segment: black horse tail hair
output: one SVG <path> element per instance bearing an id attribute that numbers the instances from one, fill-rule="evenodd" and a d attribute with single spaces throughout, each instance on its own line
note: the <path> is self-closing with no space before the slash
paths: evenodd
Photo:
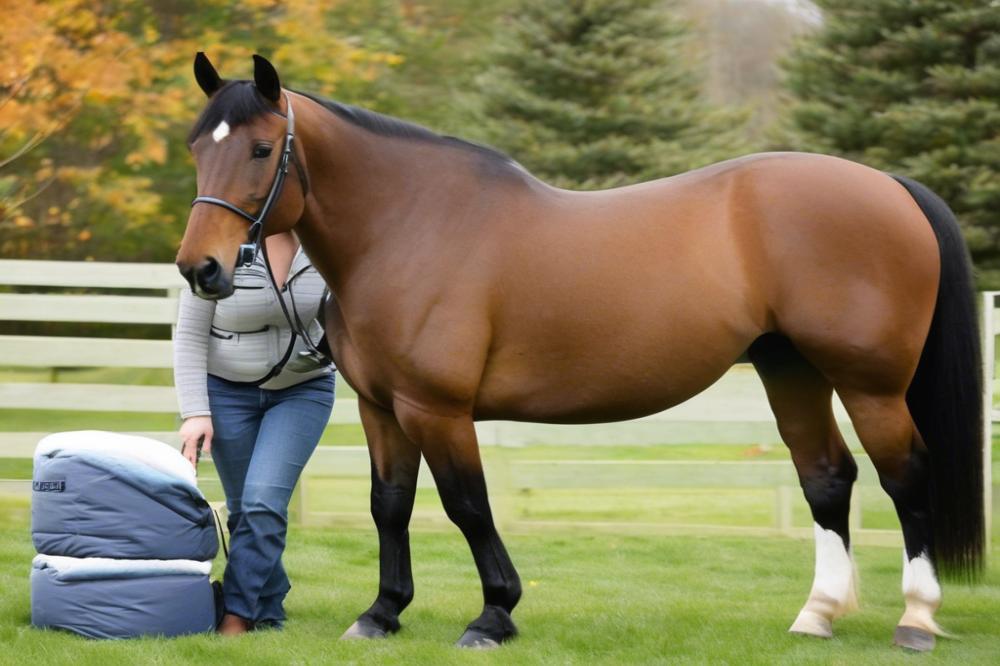
<path id="1" fill-rule="evenodd" d="M 982 574 L 985 554 L 985 527 L 983 473 L 984 419 L 983 383 L 979 327 L 971 259 L 954 214 L 940 197 L 921 183 L 905 177 L 893 176 L 911 195 L 927 218 L 937 238 L 941 259 L 940 280 L 935 309 L 928 335 L 914 378 L 908 390 L 906 400 L 913 419 L 930 455 L 930 501 L 934 530 L 931 556 L 939 573 L 945 578 L 974 580 Z"/>

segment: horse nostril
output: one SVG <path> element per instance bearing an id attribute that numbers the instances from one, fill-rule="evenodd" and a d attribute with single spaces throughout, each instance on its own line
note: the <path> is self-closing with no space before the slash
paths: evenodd
<path id="1" fill-rule="evenodd" d="M 217 278 L 221 268 L 219 263 L 213 258 L 209 257 L 203 265 L 201 269 L 201 273 L 204 278 L 209 280 L 213 280 Z"/>
<path id="2" fill-rule="evenodd" d="M 222 273 L 220 264 L 213 257 L 208 257 L 205 262 L 198 267 L 197 272 L 197 281 L 202 290 L 208 293 L 214 293 L 218 291 L 219 283 Z"/>

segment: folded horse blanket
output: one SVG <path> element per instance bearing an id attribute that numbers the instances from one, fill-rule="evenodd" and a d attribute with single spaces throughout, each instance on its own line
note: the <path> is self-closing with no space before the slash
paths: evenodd
<path id="1" fill-rule="evenodd" d="M 37 552 L 31 571 L 32 625 L 64 629 L 95 638 L 124 638 L 145 635 L 173 636 L 214 630 L 217 609 L 209 574 L 218 547 L 212 509 L 196 485 L 193 467 L 171 446 L 147 438 L 95 431 L 51 434 L 39 443 L 34 458 L 32 514 L 32 536 Z"/>
<path id="2" fill-rule="evenodd" d="M 43 554 L 76 557 L 106 557 L 136 559 L 186 559 L 204 561 L 215 557 L 218 547 L 212 510 L 196 485 L 193 468 L 179 453 L 167 444 L 147 438 L 95 431 L 56 433 L 41 440 L 36 450 L 34 461 L 32 514 L 32 536 L 36 550 Z"/>
<path id="3" fill-rule="evenodd" d="M 30 580 L 32 597 L 31 620 L 36 627 L 65 629 L 92 638 L 117 639 L 146 635 L 175 636 L 212 631 L 216 623 L 214 594 L 208 576 L 212 563 L 183 560 L 119 560 L 104 558 L 79 558 L 39 555 L 34 558 Z"/>

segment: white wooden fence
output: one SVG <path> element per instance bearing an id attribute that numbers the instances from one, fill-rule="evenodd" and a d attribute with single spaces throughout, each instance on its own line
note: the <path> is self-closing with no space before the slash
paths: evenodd
<path id="1" fill-rule="evenodd" d="M 40 293 L 0 293 L 0 321 L 20 321 L 174 325 L 179 290 L 186 287 L 173 265 L 155 264 L 0 260 L 0 284 Z M 476 425 L 482 445 L 524 446 L 532 444 L 781 443 L 759 379 L 748 365 L 738 365 L 701 395 L 668 411 L 625 423 L 576 426 L 566 426 L 487 421 Z M 511 491 L 553 487 L 659 486 L 770 487 L 775 489 L 775 529 L 791 533 L 792 487 L 797 485 L 791 463 L 680 463 L 672 461 L 630 463 L 603 461 L 508 461 L 488 456 L 492 487 Z M 173 365 L 170 340 L 0 335 L 0 367 L 55 368 L 103 367 L 167 369 Z M 0 409 L 49 409 L 176 414 L 174 387 L 57 382 L 0 382 Z M 332 517 L 307 510 L 308 478 L 367 477 L 369 468 L 364 446 L 352 447 L 321 447 L 308 466 L 296 513 L 307 522 L 326 522 Z M 0 457 L 29 457 L 42 432 L 6 432 L 0 420 Z M 999 292 L 984 293 L 985 376 L 993 378 L 995 297 Z M 338 398 L 330 423 L 359 424 L 356 399 Z M 858 441 L 838 400 L 834 408 L 849 443 Z M 875 472 L 861 455 L 861 484 L 876 484 Z M 985 436 L 987 489 L 991 489 L 990 433 Z M 125 293 L 101 294 L 66 293 L 79 288 L 97 288 Z M 177 445 L 176 432 L 143 433 Z M 992 416 L 992 382 L 988 382 L 983 400 Z"/>
<path id="2" fill-rule="evenodd" d="M 751 367 L 744 365 L 735 367 L 715 385 L 693 399 L 670 410 L 625 423 L 572 426 L 506 422 L 488 422 L 476 424 L 481 445 L 574 444 L 741 443 L 781 444 L 760 383 Z M 187 287 L 172 264 L 153 264 L 0 260 L 0 284 L 34 288 L 93 288 L 158 291 L 156 296 L 31 293 L 0 294 L 0 320 L 172 325 L 175 321 L 179 289 Z M 172 351 L 170 340 L 0 335 L 0 367 L 59 368 L 100 367 L 171 369 Z M 52 409 L 176 414 L 177 405 L 173 387 L 107 384 L 0 382 L 0 409 Z M 359 423 L 356 400 L 340 398 L 330 418 L 331 423 Z M 32 447 L 31 436 L 6 434 L 0 442 L 9 453 L 13 447 Z M 856 441 L 846 414 L 839 402 L 835 405 L 838 417 L 850 439 Z"/>

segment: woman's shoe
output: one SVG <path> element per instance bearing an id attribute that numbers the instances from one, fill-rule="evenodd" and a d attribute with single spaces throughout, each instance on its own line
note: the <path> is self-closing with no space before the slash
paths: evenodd
<path id="1" fill-rule="evenodd" d="M 252 628 L 252 623 L 244 618 L 227 612 L 223 617 L 217 629 L 217 633 L 228 636 L 239 635 L 249 632 Z"/>

